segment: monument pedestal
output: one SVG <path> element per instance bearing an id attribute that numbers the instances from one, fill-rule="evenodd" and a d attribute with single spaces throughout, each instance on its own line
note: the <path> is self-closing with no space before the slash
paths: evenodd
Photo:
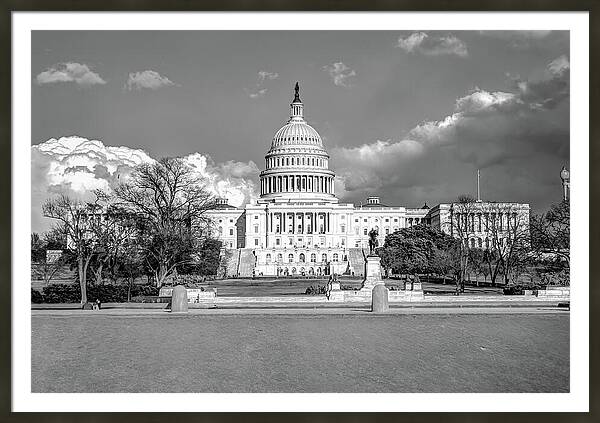
<path id="1" fill-rule="evenodd" d="M 364 279 L 361 287 L 361 291 L 367 289 L 372 291 L 373 287 L 379 283 L 383 283 L 382 274 L 381 270 L 380 257 L 375 255 L 370 255 L 366 257 L 365 266 L 365 279 Z"/>

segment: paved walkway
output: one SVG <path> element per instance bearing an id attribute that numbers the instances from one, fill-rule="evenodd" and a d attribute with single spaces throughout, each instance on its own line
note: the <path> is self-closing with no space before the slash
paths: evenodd
<path id="1" fill-rule="evenodd" d="M 287 316 L 293 315 L 304 316 L 321 316 L 325 315 L 348 316 L 367 316 L 372 317 L 396 315 L 449 314 L 455 315 L 464 314 L 569 314 L 569 309 L 562 307 L 544 305 L 534 306 L 529 305 L 517 307 L 511 306 L 483 307 L 479 306 L 461 307 L 445 307 L 441 306 L 431 307 L 393 307 L 386 313 L 372 313 L 368 307 L 358 307 L 330 308 L 322 307 L 308 308 L 304 307 L 300 308 L 270 308 L 236 308 L 226 309 L 190 308 L 187 315 L 199 315 L 203 316 L 222 315 L 269 315 L 274 316 L 278 315 Z M 84 311 L 77 309 L 54 309 L 32 310 L 32 316 L 80 316 L 84 315 L 111 316 L 179 316 L 187 314 L 171 313 L 164 309 L 118 308 L 111 308 L 98 311 Z"/>

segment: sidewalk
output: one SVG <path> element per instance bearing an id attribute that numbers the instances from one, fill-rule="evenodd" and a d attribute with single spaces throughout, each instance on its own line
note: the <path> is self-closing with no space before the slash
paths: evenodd
<path id="1" fill-rule="evenodd" d="M 467 306 L 442 306 L 438 304 L 434 307 L 409 305 L 401 307 L 391 307 L 387 313 L 372 313 L 369 306 L 353 305 L 342 307 L 274 307 L 270 304 L 262 308 L 254 305 L 252 307 L 224 308 L 208 308 L 190 307 L 189 313 L 171 313 L 166 309 L 157 307 L 147 308 L 138 308 L 121 307 L 105 308 L 99 311 L 88 310 L 84 311 L 77 308 L 66 309 L 53 308 L 32 310 L 32 317 L 47 316 L 141 316 L 147 317 L 152 316 L 223 316 L 232 315 L 299 316 L 358 316 L 382 317 L 398 315 L 450 314 L 454 315 L 465 314 L 475 314 L 479 315 L 492 314 L 569 314 L 569 309 L 555 305 L 543 304 L 506 305 L 484 306 L 471 304 Z M 156 304 L 164 307 L 164 304 Z"/>

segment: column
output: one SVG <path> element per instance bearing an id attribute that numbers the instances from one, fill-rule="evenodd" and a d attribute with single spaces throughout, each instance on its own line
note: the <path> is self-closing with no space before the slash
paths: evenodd
<path id="1" fill-rule="evenodd" d="M 265 233 L 265 248 L 269 248 L 268 243 L 269 225 L 269 214 L 268 209 L 265 210 L 266 216 L 265 214 L 266 219 L 265 224 L 266 228 Z"/>

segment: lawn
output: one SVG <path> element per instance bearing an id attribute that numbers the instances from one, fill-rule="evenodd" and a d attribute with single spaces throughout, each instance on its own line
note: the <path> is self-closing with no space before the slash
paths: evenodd
<path id="1" fill-rule="evenodd" d="M 32 320 L 32 392 L 567 392 L 569 388 L 569 318 L 567 314 L 537 315 L 391 315 L 387 316 L 301 315 L 239 315 L 223 316 L 190 315 L 180 316 L 34 316 Z"/>

